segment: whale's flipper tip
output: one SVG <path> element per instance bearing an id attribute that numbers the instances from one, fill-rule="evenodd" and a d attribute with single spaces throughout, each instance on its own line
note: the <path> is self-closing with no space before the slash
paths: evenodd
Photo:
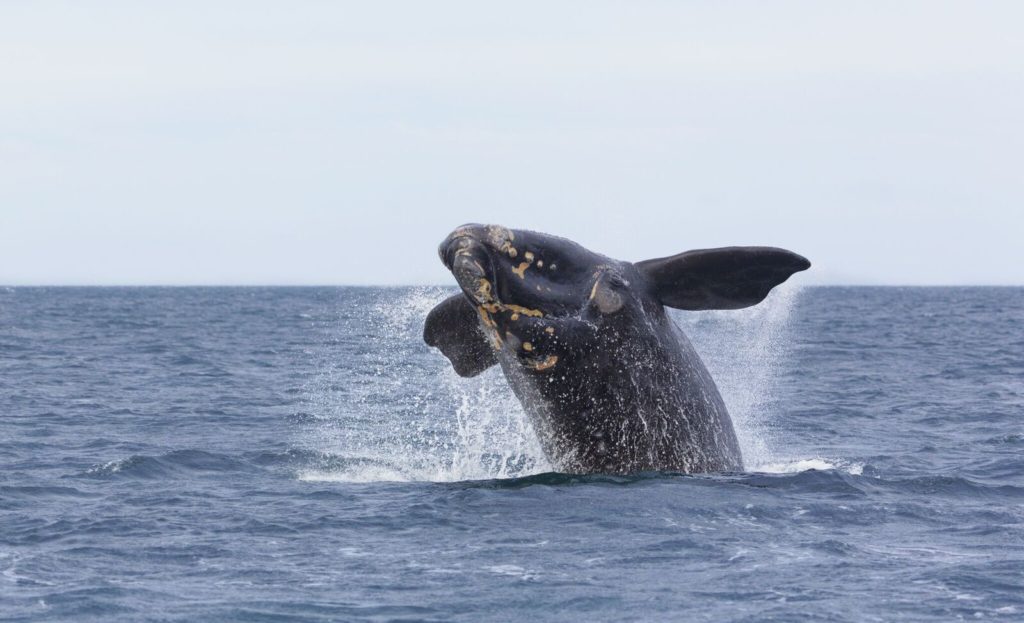
<path id="1" fill-rule="evenodd" d="M 450 361 L 457 374 L 464 377 L 474 377 L 497 363 L 495 353 L 480 329 L 477 311 L 461 293 L 452 296 L 438 304 L 428 315 L 424 327 L 424 340 L 428 345 L 439 349 Z"/>
<path id="2" fill-rule="evenodd" d="M 647 260 L 636 264 L 637 268 L 646 276 L 654 295 L 663 305 L 685 310 L 740 309 L 760 303 L 774 287 L 786 281 L 792 274 L 808 269 L 812 264 L 805 257 L 784 249 L 772 247 L 725 247 L 689 251 L 670 257 Z"/>

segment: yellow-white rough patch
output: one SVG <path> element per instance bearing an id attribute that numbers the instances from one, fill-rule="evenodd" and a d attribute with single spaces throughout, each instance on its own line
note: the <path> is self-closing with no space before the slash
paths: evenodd
<path id="1" fill-rule="evenodd" d="M 517 267 L 512 269 L 512 272 L 519 276 L 521 279 L 525 279 L 525 270 L 530 266 L 530 262 L 522 262 Z"/>
<path id="2" fill-rule="evenodd" d="M 546 370 L 556 365 L 558 361 L 558 357 L 554 355 L 549 355 L 543 361 L 532 364 L 532 366 L 535 370 L 540 371 Z"/>

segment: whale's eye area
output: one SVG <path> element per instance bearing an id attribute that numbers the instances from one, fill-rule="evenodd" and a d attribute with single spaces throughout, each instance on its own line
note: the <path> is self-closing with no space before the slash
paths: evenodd
<path id="1" fill-rule="evenodd" d="M 620 275 L 610 272 L 601 272 L 596 277 L 589 298 L 591 304 L 602 314 L 609 315 L 618 312 L 624 305 L 625 288 L 629 285 Z"/>

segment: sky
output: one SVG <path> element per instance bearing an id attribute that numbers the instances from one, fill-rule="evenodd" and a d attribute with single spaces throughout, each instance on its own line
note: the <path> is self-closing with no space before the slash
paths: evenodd
<path id="1" fill-rule="evenodd" d="M 805 284 L 1024 284 L 1024 2 L 790 2 L 735 1 L 539 2 L 59 2 L 7 0 L 0 10 L 0 284 L 136 285 L 239 284 L 452 284 L 435 251 L 447 232 L 470 221 L 559 234 L 614 258 L 636 261 L 697 248 L 734 245 L 779 245 L 807 256 L 815 266 L 798 277 Z"/>

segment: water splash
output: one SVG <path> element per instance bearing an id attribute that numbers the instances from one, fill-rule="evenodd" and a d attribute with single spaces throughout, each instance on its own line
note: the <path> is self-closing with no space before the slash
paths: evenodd
<path id="1" fill-rule="evenodd" d="M 333 335 L 356 336 L 359 344 L 335 342 L 320 366 L 322 373 L 308 388 L 315 423 L 303 442 L 322 456 L 320 463 L 300 472 L 299 479 L 310 481 L 433 481 L 437 482 L 518 477 L 551 470 L 525 414 L 496 367 L 472 379 L 459 378 L 445 359 L 422 342 L 422 329 L 427 313 L 453 291 L 442 288 L 419 288 L 411 290 L 386 290 L 373 293 L 377 300 L 367 301 L 370 313 L 342 315 Z M 352 382 L 353 358 L 363 372 Z"/>
<path id="2" fill-rule="evenodd" d="M 358 301 L 343 302 L 337 322 L 326 327 L 326 346 L 318 356 L 320 373 L 307 387 L 312 422 L 300 443 L 321 458 L 299 472 L 300 480 L 360 482 L 395 481 L 451 481 L 513 478 L 551 471 L 526 414 L 496 367 L 472 379 L 458 377 L 444 358 L 422 343 L 422 326 L 429 311 L 455 290 L 444 288 L 365 290 Z M 672 312 L 673 317 L 690 337 L 714 376 L 735 424 L 747 468 L 752 471 L 832 469 L 832 462 L 778 457 L 774 450 L 772 426 L 777 410 L 777 379 L 786 356 L 788 322 L 800 288 L 786 285 L 775 289 L 761 305 L 738 311 Z"/>
<path id="3" fill-rule="evenodd" d="M 672 317 L 688 335 L 714 378 L 732 418 L 747 470 L 760 471 L 762 466 L 777 464 L 783 459 L 777 456 L 774 423 L 778 413 L 778 380 L 788 355 L 789 335 L 789 321 L 801 290 L 796 284 L 785 284 L 774 289 L 761 304 L 741 310 L 690 312 L 672 311 Z"/>

